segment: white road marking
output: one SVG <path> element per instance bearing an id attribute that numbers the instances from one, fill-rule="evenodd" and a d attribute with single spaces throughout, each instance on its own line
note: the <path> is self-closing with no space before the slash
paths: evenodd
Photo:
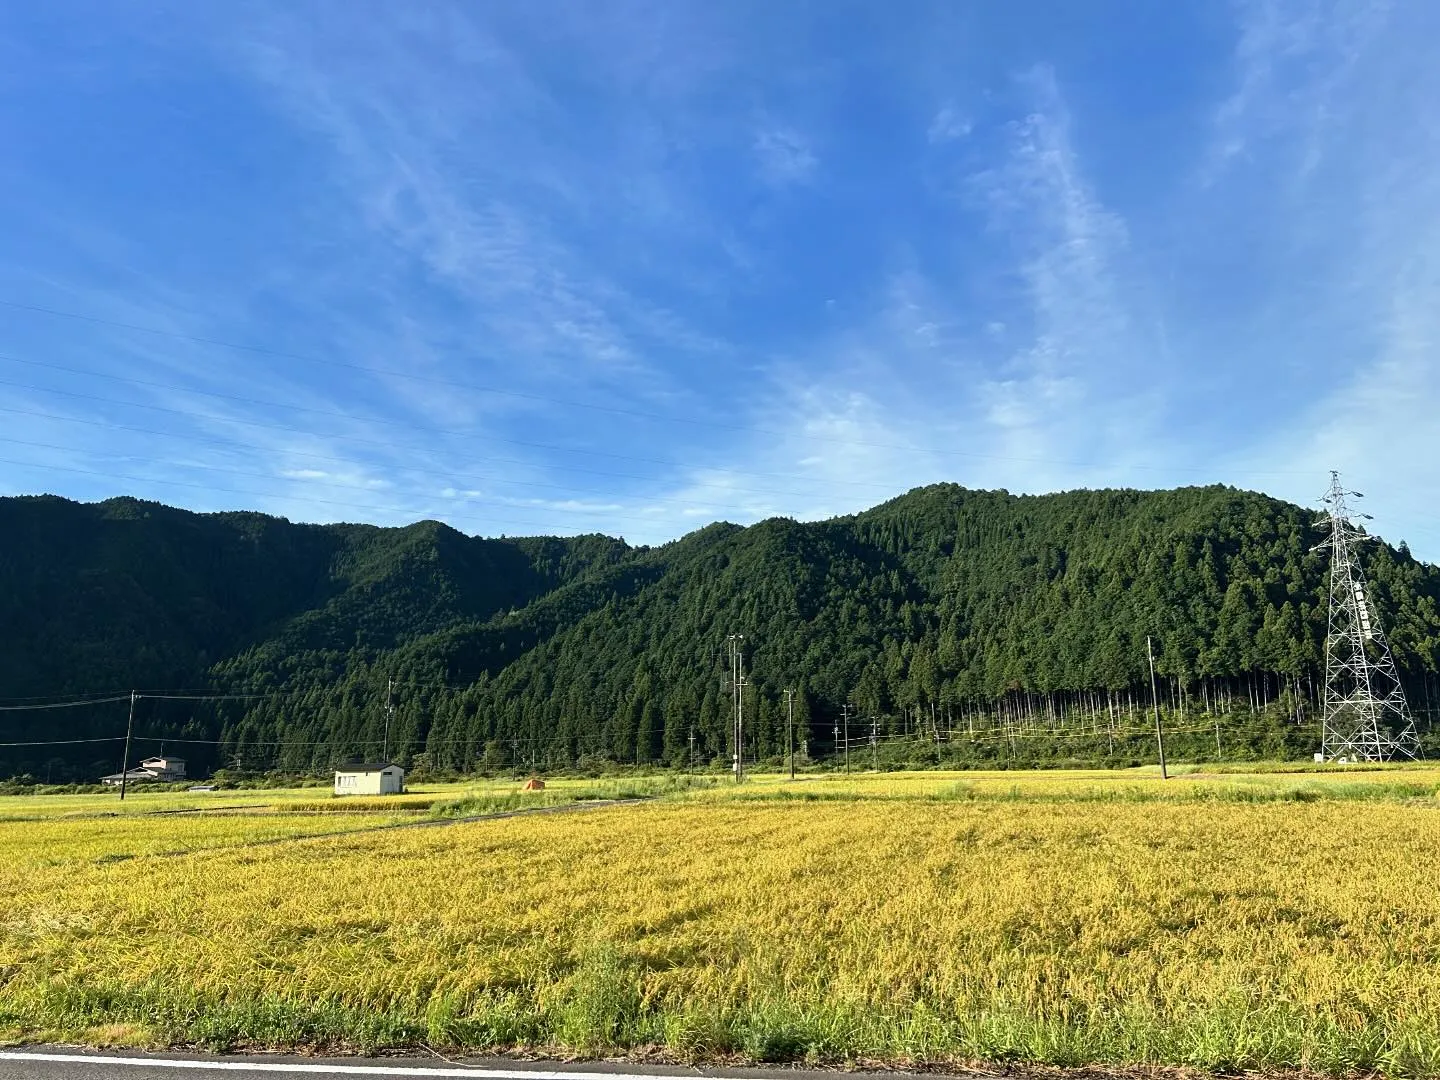
<path id="1" fill-rule="evenodd" d="M 438 1077 L 483 1077 L 489 1080 L 574 1080 L 578 1077 L 594 1077 L 598 1080 L 655 1080 L 655 1074 L 569 1071 L 512 1070 L 483 1067 L 450 1067 L 320 1064 L 291 1062 L 191 1060 L 170 1058 L 123 1057 L 0 1050 L 0 1060 L 31 1061 L 111 1066 L 134 1066 L 222 1071 L 249 1071 L 341 1075 Z"/>

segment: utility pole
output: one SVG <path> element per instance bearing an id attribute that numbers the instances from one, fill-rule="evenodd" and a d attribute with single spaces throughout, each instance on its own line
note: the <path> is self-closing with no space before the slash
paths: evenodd
<path id="1" fill-rule="evenodd" d="M 1332 471 L 1332 482 L 1324 498 L 1331 534 L 1316 550 L 1329 547 L 1331 555 L 1330 589 L 1322 733 L 1322 759 L 1380 761 L 1396 757 L 1417 758 L 1420 752 L 1417 730 L 1383 630 L 1367 595 L 1367 584 L 1352 550 L 1369 537 L 1352 523 L 1346 497 L 1364 497 L 1341 487 L 1338 472 Z M 1369 520 L 1368 513 L 1354 515 Z"/>
<path id="2" fill-rule="evenodd" d="M 847 775 L 850 771 L 849 764 L 849 753 L 850 747 L 848 735 L 848 722 L 851 706 L 847 703 L 842 706 L 842 718 L 844 742 L 844 770 Z"/>
<path id="3" fill-rule="evenodd" d="M 133 689 L 130 694 L 129 713 L 123 755 L 119 798 L 123 802 L 126 792 L 129 756 L 133 731 L 133 724 L 137 694 Z"/>
<path id="4" fill-rule="evenodd" d="M 734 774 L 737 785 L 744 781 L 744 744 L 743 689 L 745 684 L 743 651 L 745 638 L 744 634 L 731 634 L 727 638 L 732 674 L 733 714 Z"/>
<path id="5" fill-rule="evenodd" d="M 878 717 L 872 714 L 871 721 L 870 745 L 872 752 L 872 770 L 878 773 Z"/>
<path id="6" fill-rule="evenodd" d="M 1160 769 L 1163 780 L 1168 780 L 1168 776 L 1163 741 L 1163 734 L 1158 703 L 1158 691 L 1156 679 L 1152 642 L 1151 637 L 1147 634 L 1147 651 L 1152 687 L 1152 701 Z"/>
<path id="7" fill-rule="evenodd" d="M 387 697 L 385 718 L 384 739 L 382 754 L 382 762 L 389 764 L 389 742 L 390 730 L 394 712 L 393 694 L 394 686 L 394 680 L 391 676 L 387 681 Z"/>
<path id="8" fill-rule="evenodd" d="M 692 725 L 689 732 L 689 752 L 688 763 L 691 768 L 694 766 L 695 756 L 694 746 L 695 742 L 695 732 Z"/>
<path id="9" fill-rule="evenodd" d="M 1222 759 L 1222 755 L 1220 731 L 1220 726 L 1218 716 L 1214 724 L 1215 729 L 1216 747 L 1216 758 L 1217 762 Z"/>
<path id="10" fill-rule="evenodd" d="M 795 691 L 787 687 L 783 692 L 787 702 L 787 754 L 789 762 L 790 779 L 794 780 L 796 775 L 794 738 L 793 703 Z"/>

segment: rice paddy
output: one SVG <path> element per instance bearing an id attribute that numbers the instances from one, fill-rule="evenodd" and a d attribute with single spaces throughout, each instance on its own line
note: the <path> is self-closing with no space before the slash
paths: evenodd
<path id="1" fill-rule="evenodd" d="M 82 806 L 23 822 L 36 800 L 0 801 L 0 1037 L 150 1045 L 513 1048 L 594 1055 L 658 1050 L 683 1059 L 1185 1065 L 1215 1071 L 1292 1068 L 1423 1077 L 1440 1073 L 1440 770 L 1421 768 L 1239 774 L 1197 769 L 1164 783 L 1151 771 L 757 777 L 743 788 L 694 784 L 641 803 L 403 830 L 372 828 L 489 800 L 523 805 L 513 783 L 428 791 L 425 805 L 343 814 L 276 808 L 324 798 L 312 791 L 229 812 L 95 818 Z M 547 787 L 552 802 L 585 783 Z"/>

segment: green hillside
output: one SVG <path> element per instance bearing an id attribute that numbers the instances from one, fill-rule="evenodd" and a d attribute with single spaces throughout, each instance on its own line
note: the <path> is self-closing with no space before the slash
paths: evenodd
<path id="1" fill-rule="evenodd" d="M 576 763 L 709 761 L 728 754 L 729 692 L 722 684 L 725 635 L 747 634 L 749 755 L 766 759 L 784 746 L 782 688 L 795 687 L 801 738 L 812 757 L 832 754 L 842 705 L 854 709 L 854 738 L 881 735 L 889 753 L 956 759 L 1130 754 L 1135 716 L 1150 698 L 1145 635 L 1154 636 L 1166 710 L 1179 733 L 1222 715 L 1233 752 L 1306 753 L 1314 739 L 1313 701 L 1323 651 L 1325 558 L 1310 551 L 1323 537 L 1310 510 L 1224 487 L 1021 496 L 941 485 L 915 491 L 855 516 L 807 524 L 777 518 L 746 528 L 717 523 L 661 548 L 635 549 L 609 537 L 477 539 L 431 521 L 396 530 L 359 525 L 308 526 L 250 513 L 200 515 L 128 499 L 83 505 L 52 497 L 0 499 L 0 695 L 8 699 L 116 690 L 196 687 L 258 696 L 224 702 L 142 700 L 136 727 L 207 768 L 239 758 L 243 767 L 311 769 L 382 749 L 387 680 L 397 682 L 391 752 L 405 761 L 452 769 L 518 761 L 548 768 Z M 1440 570 L 1379 542 L 1364 552 L 1372 591 L 1418 713 L 1427 719 L 1440 651 Z M 0 713 L 6 742 L 113 736 L 124 721 L 123 704 L 76 710 Z M 91 776 L 119 765 L 110 743 L 0 750 L 0 774 Z M 1090 738 L 1019 742 L 969 734 L 1053 729 L 1073 734 L 1089 725 Z"/>

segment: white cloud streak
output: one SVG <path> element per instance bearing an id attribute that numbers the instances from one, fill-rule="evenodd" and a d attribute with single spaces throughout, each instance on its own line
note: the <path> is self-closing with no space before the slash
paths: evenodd
<path id="1" fill-rule="evenodd" d="M 795 130 L 783 127 L 766 127 L 756 133 L 753 146 L 760 174 L 767 183 L 777 186 L 804 184 L 813 178 L 819 162 L 808 140 Z"/>

